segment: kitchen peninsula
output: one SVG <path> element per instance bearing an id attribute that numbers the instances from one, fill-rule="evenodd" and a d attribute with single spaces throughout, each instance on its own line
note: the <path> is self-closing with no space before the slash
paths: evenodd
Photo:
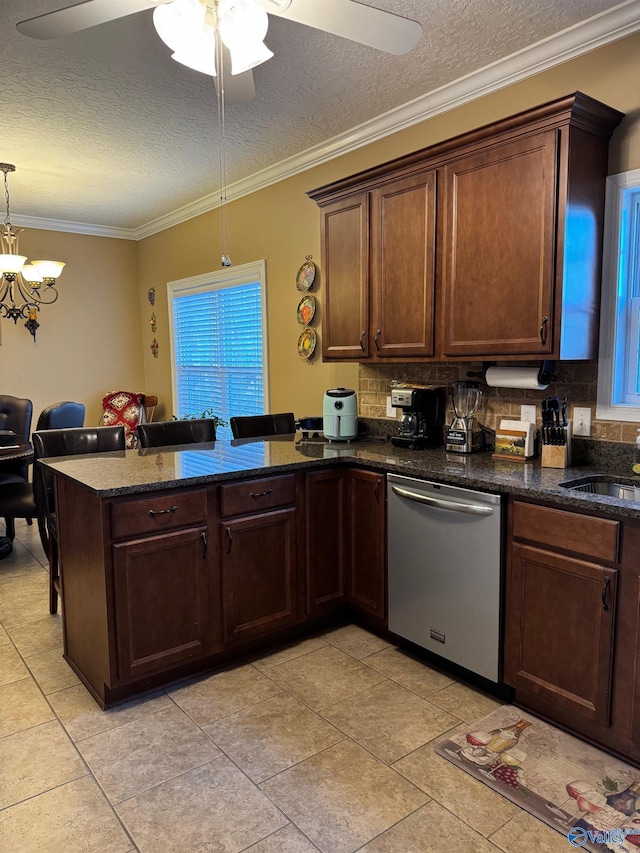
<path id="1" fill-rule="evenodd" d="M 448 455 L 441 449 L 412 452 L 384 443 L 310 443 L 279 436 L 270 440 L 226 442 L 46 460 L 55 475 L 62 580 L 65 656 L 102 708 L 184 676 L 224 664 L 266 645 L 348 613 L 375 630 L 386 632 L 386 473 L 397 473 L 501 494 L 508 511 L 506 536 L 505 681 L 516 689 L 516 698 L 616 751 L 640 759 L 640 713 L 631 733 L 635 659 L 638 581 L 632 558 L 640 546 L 640 502 L 565 489 L 560 483 L 594 474 L 593 468 L 543 469 L 537 461 L 525 464 L 491 459 L 490 454 Z M 568 694 L 563 679 L 572 677 L 569 664 L 554 673 L 538 671 L 531 653 L 520 627 L 526 623 L 536 634 L 538 614 L 520 586 L 533 558 L 561 609 L 563 595 L 585 595 L 582 605 L 596 615 L 588 630 L 596 639 L 595 678 L 582 660 L 580 675 L 587 687 Z M 560 626 L 546 625 L 552 645 L 572 639 Z M 559 582 L 569 577 L 573 580 L 565 590 Z M 613 618 L 618 622 L 614 643 Z"/>

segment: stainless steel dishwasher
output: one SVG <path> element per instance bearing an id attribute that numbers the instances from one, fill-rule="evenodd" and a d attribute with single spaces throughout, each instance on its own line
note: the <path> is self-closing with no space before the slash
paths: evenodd
<path id="1" fill-rule="evenodd" d="M 388 541 L 389 629 L 401 637 L 494 682 L 500 681 L 501 519 L 501 498 L 496 495 L 388 474 Z"/>

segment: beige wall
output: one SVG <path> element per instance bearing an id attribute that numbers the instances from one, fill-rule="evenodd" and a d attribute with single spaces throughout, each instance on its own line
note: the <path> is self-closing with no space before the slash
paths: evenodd
<path id="1" fill-rule="evenodd" d="M 6 319 L 0 320 L 0 392 L 31 399 L 34 405 L 34 426 L 39 413 L 46 405 L 63 400 L 74 400 L 87 405 L 86 424 L 96 424 L 102 412 L 101 401 L 105 391 L 121 386 L 133 390 L 145 390 L 140 335 L 140 310 L 138 301 L 137 244 L 133 241 L 29 229 L 21 236 L 20 251 L 30 259 L 47 258 L 68 263 L 59 280 L 60 297 L 54 305 L 42 308 L 38 318 L 40 325 L 35 342 L 19 320 L 17 325 Z"/>
<path id="2" fill-rule="evenodd" d="M 52 257 L 69 263 L 60 281 L 61 297 L 56 305 L 43 310 L 36 344 L 22 326 L 1 320 L 0 391 L 32 398 L 36 412 L 59 399 L 76 399 L 88 405 L 88 424 L 98 420 L 103 392 L 118 385 L 160 396 L 159 418 L 173 414 L 167 321 L 166 282 L 219 269 L 220 247 L 217 210 L 136 242 L 35 230 L 24 231 L 22 249 L 29 257 Z M 264 258 L 267 262 L 271 411 L 292 410 L 298 415 L 320 415 L 323 390 L 334 385 L 359 386 L 357 365 L 325 365 L 318 356 L 310 365 L 300 360 L 295 350 L 299 329 L 294 313 L 301 294 L 295 289 L 295 274 L 308 253 L 320 264 L 319 210 L 304 194 L 307 190 L 578 89 L 627 113 L 611 144 L 610 173 L 640 168 L 640 38 L 637 34 L 327 163 L 229 205 L 230 253 L 235 265 Z M 159 358 L 152 358 L 149 319 L 155 309 Z M 320 306 L 314 325 L 320 334 L 323 291 L 321 270 L 315 292 Z M 146 298 L 149 287 L 156 287 L 157 302 L 153 310 Z"/>
<path id="3" fill-rule="evenodd" d="M 640 167 L 640 91 L 636 83 L 640 74 L 640 35 L 635 35 L 447 113 L 229 204 L 230 254 L 235 265 L 263 258 L 267 260 L 268 288 L 268 319 L 271 411 L 292 410 L 298 415 L 321 414 L 323 390 L 339 384 L 358 389 L 358 367 L 349 364 L 323 365 L 319 357 L 310 365 L 297 358 L 296 343 L 300 329 L 294 315 L 300 295 L 295 287 L 295 273 L 308 253 L 320 264 L 319 210 L 305 194 L 308 190 L 541 103 L 580 90 L 628 114 L 611 143 L 610 173 Z M 171 383 L 165 282 L 219 269 L 220 248 L 218 211 L 213 212 L 140 241 L 140 275 L 146 386 L 158 393 L 170 415 Z M 158 296 L 155 312 L 158 318 L 159 358 L 154 360 L 148 347 L 153 337 L 147 325 L 151 310 L 146 298 L 147 289 L 155 285 Z M 319 285 L 313 289 L 320 305 L 313 324 L 320 336 L 323 292 L 321 270 Z"/>

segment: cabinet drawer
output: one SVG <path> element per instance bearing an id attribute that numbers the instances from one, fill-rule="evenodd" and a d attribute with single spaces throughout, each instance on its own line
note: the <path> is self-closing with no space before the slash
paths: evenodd
<path id="1" fill-rule="evenodd" d="M 258 512 L 295 503 L 295 475 L 282 476 L 252 480 L 221 486 L 221 512 L 223 517 Z"/>
<path id="2" fill-rule="evenodd" d="M 591 560 L 616 562 L 618 558 L 619 531 L 620 522 L 516 501 L 513 505 L 513 538 L 528 540 L 581 555 Z"/>
<path id="3" fill-rule="evenodd" d="M 159 496 L 116 502 L 111 505 L 111 525 L 113 538 L 119 538 L 162 531 L 182 527 L 188 524 L 207 523 L 207 495 L 205 490 L 198 491 L 169 493 Z"/>

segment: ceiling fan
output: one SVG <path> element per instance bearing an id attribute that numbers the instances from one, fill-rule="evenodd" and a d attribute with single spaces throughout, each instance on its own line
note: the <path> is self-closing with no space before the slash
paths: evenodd
<path id="1" fill-rule="evenodd" d="M 422 33 L 422 26 L 413 20 L 351 0 L 85 0 L 73 5 L 19 22 L 16 27 L 22 34 L 39 39 L 49 39 L 73 33 L 154 7 L 154 25 L 161 39 L 174 51 L 172 58 L 194 69 L 224 80 L 225 98 L 229 104 L 250 100 L 256 94 L 251 69 L 274 55 L 263 42 L 268 26 L 268 13 L 294 21 L 392 54 L 401 55 L 415 47 Z"/>

